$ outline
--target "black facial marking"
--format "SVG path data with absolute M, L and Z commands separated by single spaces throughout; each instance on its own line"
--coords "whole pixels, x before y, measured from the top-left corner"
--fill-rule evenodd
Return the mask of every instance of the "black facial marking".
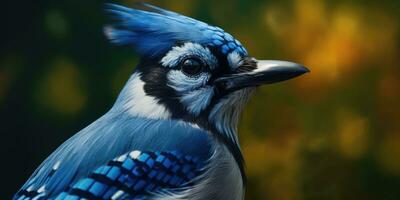
M 218 94 L 214 95 L 206 109 L 196 116 L 186 111 L 185 106 L 179 101 L 180 95 L 172 88 L 167 85 L 167 75 L 169 70 L 180 70 L 163 67 L 159 62 L 153 61 L 162 59 L 148 59 L 142 58 L 136 70 L 141 73 L 141 79 L 144 83 L 144 90 L 148 96 L 149 95 L 155 98 L 171 112 L 171 118 L 185 121 L 196 124 L 200 127 L 211 132 L 215 138 L 225 144 L 233 156 L 239 167 L 242 177 L 243 182 L 246 183 L 246 177 L 244 169 L 244 159 L 238 145 L 224 134 L 219 132 L 215 127 L 215 125 L 210 122 L 208 118 L 212 109 L 221 99 L 225 97 L 225 94 Z M 227 60 L 226 55 L 221 54 L 219 50 L 217 49 L 210 48 L 211 52 L 217 57 L 219 66 L 211 72 L 212 74 L 211 78 L 207 84 L 211 85 L 214 79 L 232 72 Z M 248 64 L 239 70 L 245 70 L 250 69 L 252 65 Z
M 151 96 L 155 98 L 162 104 L 168 108 L 171 113 L 173 118 L 177 118 L 179 116 L 185 115 L 185 109 L 183 105 L 179 101 L 179 94 L 172 88 L 168 86 L 167 79 L 167 75 L 169 70 L 173 70 L 163 66 L 157 62 L 154 62 L 154 59 L 141 59 L 138 65 L 137 69 L 141 74 L 141 79 L 144 83 L 144 90 L 146 94 Z

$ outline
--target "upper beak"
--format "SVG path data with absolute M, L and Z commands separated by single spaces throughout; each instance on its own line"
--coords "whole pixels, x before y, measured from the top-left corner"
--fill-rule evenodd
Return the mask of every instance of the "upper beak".
M 294 78 L 310 71 L 307 68 L 299 64 L 291 62 L 274 60 L 259 60 L 255 69 L 248 71 L 240 73 L 236 73 L 216 79 L 214 83 L 216 87 L 224 92 L 230 92 L 234 91 L 248 87 L 252 87 L 259 86 L 265 84 L 269 84 L 287 80 Z

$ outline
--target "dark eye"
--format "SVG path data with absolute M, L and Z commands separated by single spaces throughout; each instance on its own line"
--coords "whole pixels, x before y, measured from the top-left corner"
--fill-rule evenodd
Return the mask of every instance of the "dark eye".
M 204 65 L 200 60 L 193 58 L 186 58 L 181 64 L 181 71 L 188 76 L 196 76 L 200 74 L 203 70 Z

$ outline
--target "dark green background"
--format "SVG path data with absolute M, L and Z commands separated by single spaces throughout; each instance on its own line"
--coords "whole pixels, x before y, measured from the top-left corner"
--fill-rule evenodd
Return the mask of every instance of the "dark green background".
M 400 72 L 399 65 L 400 45 L 399 36 L 400 2 L 395 0 L 359 1 L 287 0 L 283 1 L 239 0 L 194 0 L 188 1 L 175 0 L 171 1 L 150 1 L 156 5 L 174 10 L 221 27 L 239 39 L 251 54 L 257 58 L 290 60 L 306 64 L 312 72 L 295 80 L 260 88 L 244 111 L 240 126 L 240 138 L 247 163 L 248 185 L 245 199 L 400 199 Z M 107 111 L 137 63 L 138 57 L 128 48 L 109 45 L 102 33 L 102 27 L 106 22 L 102 7 L 103 2 L 91 0 L 79 1 L 52 1 L 38 0 L 34 1 L 13 1 L 3 2 L 1 8 L 0 85 L 1 149 L 2 199 L 9 199 L 43 160 L 61 143 Z M 117 1 L 128 6 L 135 1 Z

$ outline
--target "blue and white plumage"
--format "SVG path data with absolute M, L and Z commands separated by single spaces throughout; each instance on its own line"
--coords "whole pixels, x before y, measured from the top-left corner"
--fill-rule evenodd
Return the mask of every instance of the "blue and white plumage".
M 76 134 L 64 143 L 43 162 L 15 196 L 14 199 L 157 199 L 192 199 L 196 200 L 215 199 L 242 199 L 244 195 L 245 175 L 236 129 L 239 115 L 245 103 L 256 86 L 286 80 L 307 72 L 306 68 L 294 63 L 279 61 L 259 61 L 250 57 L 242 45 L 229 34 L 218 28 L 182 15 L 153 6 L 145 4 L 146 10 L 132 9 L 108 3 L 106 10 L 116 22 L 112 25 L 104 27 L 106 35 L 113 43 L 131 46 L 141 57 L 141 61 L 121 92 L 113 107 L 103 116 Z

